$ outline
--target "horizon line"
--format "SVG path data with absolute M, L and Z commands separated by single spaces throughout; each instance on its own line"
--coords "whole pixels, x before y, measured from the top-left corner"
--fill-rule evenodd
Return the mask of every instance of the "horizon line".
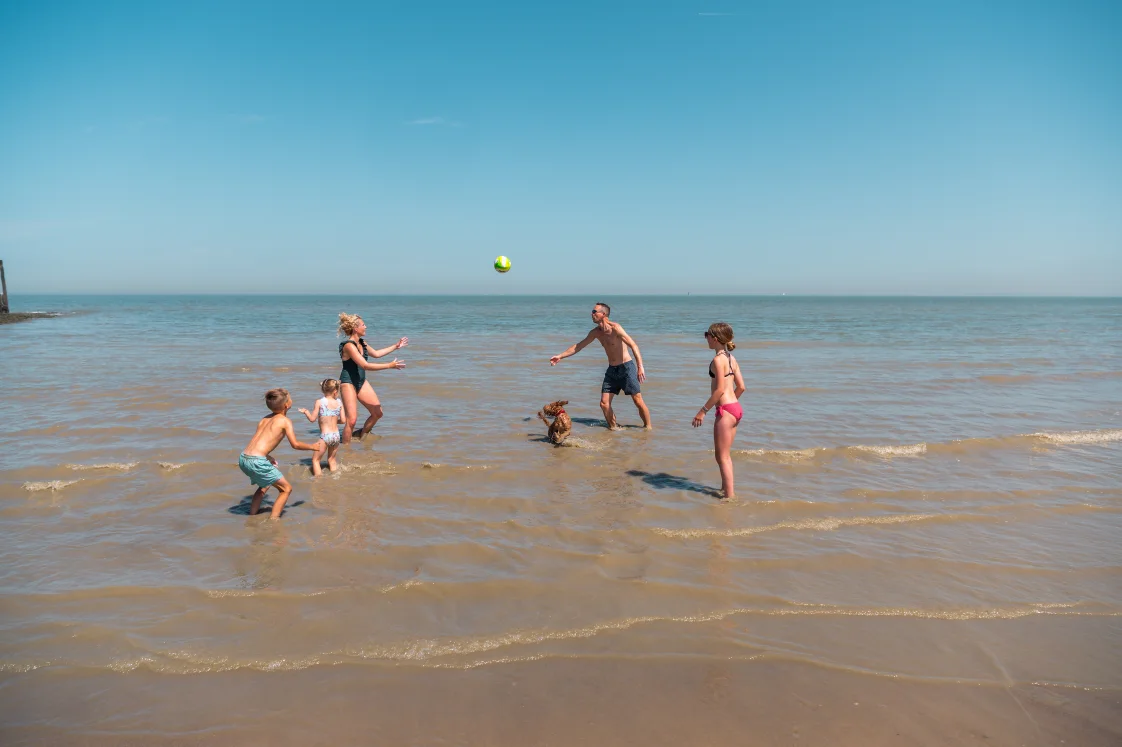
M 214 291 L 189 292 L 79 291 L 24 291 L 19 293 L 8 293 L 9 299 L 25 296 L 164 297 L 219 297 L 228 296 L 279 297 L 432 297 L 437 298 L 478 297 L 564 298 L 584 297 L 598 294 L 593 292 L 579 293 L 498 293 L 476 292 L 389 292 L 375 293 Z M 625 293 L 607 294 L 613 297 L 689 298 L 818 298 L 899 299 L 903 298 L 926 299 L 1070 299 L 1093 300 L 1122 300 L 1122 295 L 1025 294 L 1017 293 L 962 294 L 866 293 L 711 293 L 707 292 L 665 293 Z

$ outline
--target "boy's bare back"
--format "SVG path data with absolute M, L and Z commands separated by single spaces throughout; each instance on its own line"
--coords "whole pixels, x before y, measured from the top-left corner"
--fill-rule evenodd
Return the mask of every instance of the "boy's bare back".
M 249 456 L 268 457 L 272 451 L 278 446 L 283 437 L 287 437 L 293 448 L 300 448 L 296 439 L 292 423 L 286 415 L 281 413 L 273 413 L 259 421 L 256 431 L 243 453 Z

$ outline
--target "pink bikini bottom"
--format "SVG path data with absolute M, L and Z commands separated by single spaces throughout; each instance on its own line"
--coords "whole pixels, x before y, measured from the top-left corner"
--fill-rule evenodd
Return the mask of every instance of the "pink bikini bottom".
M 744 415 L 740 403 L 736 402 L 730 404 L 718 405 L 716 407 L 716 419 L 719 420 L 723 412 L 728 414 L 734 417 L 738 425 Z

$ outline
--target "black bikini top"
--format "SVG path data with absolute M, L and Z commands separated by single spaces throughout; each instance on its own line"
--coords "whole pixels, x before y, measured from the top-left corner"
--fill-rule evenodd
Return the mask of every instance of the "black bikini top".
M 724 376 L 726 377 L 735 375 L 731 365 L 734 360 L 726 351 L 725 355 L 729 358 L 730 362 L 730 371 Z M 716 377 L 713 371 L 713 364 L 712 361 L 709 365 L 708 370 L 709 376 L 712 378 L 716 378 Z

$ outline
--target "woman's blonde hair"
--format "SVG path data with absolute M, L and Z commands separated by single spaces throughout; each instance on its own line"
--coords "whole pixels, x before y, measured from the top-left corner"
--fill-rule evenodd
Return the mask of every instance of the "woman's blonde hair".
M 331 378 L 326 378 L 321 383 L 321 392 L 325 394 L 333 394 L 338 392 L 339 388 L 339 384 L 338 380 Z
M 360 316 L 356 314 L 339 313 L 338 333 L 348 337 L 353 334 L 357 328 L 358 324 L 362 320 Z
M 734 350 L 736 346 L 733 341 L 734 333 L 731 325 L 723 322 L 718 322 L 710 325 L 707 333 L 725 347 L 726 351 L 730 351 Z

